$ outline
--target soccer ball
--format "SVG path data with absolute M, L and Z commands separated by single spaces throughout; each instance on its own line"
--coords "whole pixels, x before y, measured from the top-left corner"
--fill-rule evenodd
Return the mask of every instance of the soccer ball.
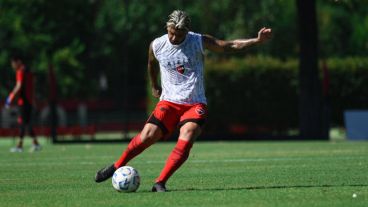
M 119 168 L 114 172 L 112 179 L 112 184 L 115 189 L 120 192 L 135 192 L 138 188 L 140 184 L 140 177 L 138 171 L 132 167 L 128 166 L 124 166 Z

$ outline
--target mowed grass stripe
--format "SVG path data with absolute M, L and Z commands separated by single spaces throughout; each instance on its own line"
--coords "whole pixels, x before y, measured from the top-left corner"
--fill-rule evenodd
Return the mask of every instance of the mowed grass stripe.
M 236 162 L 234 163 L 263 162 L 274 162 L 272 161 L 278 162 L 301 161 L 318 161 L 341 160 L 351 160 L 356 161 L 363 160 L 363 161 L 367 158 L 362 156 L 356 155 L 358 156 L 353 156 L 345 157 L 347 156 L 335 157 L 308 157 L 290 158 L 286 157 L 270 158 L 254 158 L 234 159 L 212 160 L 200 160 L 196 159 L 188 160 L 187 163 L 229 163 Z M 0 166 L 28 166 L 49 165 L 65 165 L 65 163 L 58 163 L 59 159 L 55 158 L 43 158 L 34 163 L 18 163 L 0 162 Z M 64 160 L 68 160 L 68 164 L 89 165 L 94 165 L 98 162 L 88 161 L 81 161 L 76 157 L 69 157 Z M 137 164 L 145 163 L 146 164 L 162 164 L 166 162 L 163 160 L 142 160 L 138 161 L 131 161 Z M 89 157 L 92 159 L 98 159 L 102 157 Z M 104 158 L 111 158 L 111 156 L 107 156 Z
M 0 142 L 0 164 L 3 168 L 0 172 L 0 193 L 1 199 L 0 206 L 161 206 L 287 206 L 365 206 L 368 202 L 368 144 L 364 142 L 257 142 L 197 142 L 188 161 L 172 178 L 167 185 L 171 192 L 164 194 L 157 194 L 149 192 L 154 180 L 159 174 L 165 162 L 175 143 L 159 143 L 146 151 L 140 156 L 133 160 L 130 164 L 139 170 L 142 178 L 141 186 L 137 193 L 125 194 L 114 192 L 110 180 L 100 184 L 94 183 L 93 178 L 95 172 L 101 167 L 114 161 L 120 154 L 127 144 L 91 145 L 56 145 L 44 144 L 44 150 L 39 153 L 32 153 L 12 154 L 8 152 L 10 145 Z M 353 199 L 354 192 L 357 196 Z

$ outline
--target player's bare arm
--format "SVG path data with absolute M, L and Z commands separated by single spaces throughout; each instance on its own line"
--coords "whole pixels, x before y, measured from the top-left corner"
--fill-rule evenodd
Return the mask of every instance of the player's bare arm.
M 272 34 L 272 30 L 269 28 L 263 27 L 265 28 L 260 29 L 256 38 L 246 39 L 245 39 L 227 40 L 229 41 L 216 39 L 216 38 L 209 35 L 203 35 L 203 40 L 204 46 L 205 48 L 215 52 L 238 52 L 243 51 L 248 48 L 254 45 L 262 43 L 270 39 Z
M 11 104 L 16 95 L 18 94 L 22 86 L 22 82 L 21 81 L 17 81 L 15 86 L 11 93 L 9 95 L 7 99 L 6 100 L 6 107 L 10 107 Z
M 149 74 L 152 91 L 152 95 L 157 98 L 159 98 L 162 90 L 160 84 L 158 83 L 159 65 L 158 61 L 157 60 L 154 55 L 152 47 L 152 42 L 149 47 L 148 60 L 148 72 Z
M 19 92 L 22 86 L 22 82 L 21 81 L 17 81 L 15 86 L 12 92 L 14 95 L 17 95 Z

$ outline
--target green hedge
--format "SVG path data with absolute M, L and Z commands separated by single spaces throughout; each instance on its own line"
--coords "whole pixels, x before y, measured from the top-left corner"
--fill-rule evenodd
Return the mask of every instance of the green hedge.
M 291 127 L 297 127 L 297 110 L 298 106 L 297 89 L 297 61 L 293 60 L 283 61 L 267 57 L 251 57 L 244 59 L 232 59 L 224 61 L 206 61 L 206 93 L 208 100 L 208 105 L 210 114 L 207 127 L 211 132 L 233 131 L 238 132 L 267 131 L 279 131 Z
M 360 58 L 356 57 L 350 57 L 348 58 L 334 58 L 328 59 L 327 63 L 330 73 L 330 102 L 332 111 L 331 116 L 332 124 L 343 126 L 343 114 L 344 110 L 349 109 L 368 109 L 368 57 L 364 57 Z
M 208 131 L 213 133 L 228 132 L 250 133 L 255 132 L 278 132 L 283 133 L 289 129 L 298 127 L 298 59 L 281 60 L 269 57 L 263 57 L 247 57 L 242 59 L 238 58 L 222 60 L 217 60 L 207 59 L 205 69 L 205 73 L 206 95 L 208 100 L 209 114 L 209 119 L 206 126 Z M 343 111 L 347 109 L 359 109 L 368 108 L 368 58 L 356 58 L 331 58 L 326 61 L 329 70 L 330 78 L 330 84 L 329 97 L 325 97 L 331 106 L 331 125 L 343 125 Z M 151 111 L 156 101 L 149 97 L 150 102 L 150 106 L 148 110 Z M 322 68 L 321 71 L 321 81 L 322 79 Z

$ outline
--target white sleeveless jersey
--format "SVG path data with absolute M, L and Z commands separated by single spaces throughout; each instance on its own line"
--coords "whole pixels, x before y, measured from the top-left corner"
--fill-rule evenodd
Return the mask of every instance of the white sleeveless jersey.
M 202 39 L 202 35 L 189 31 L 184 41 L 178 45 L 174 45 L 170 42 L 167 34 L 155 39 L 152 44 L 153 52 L 160 65 L 162 92 L 160 99 L 176 103 L 183 104 L 206 103 L 203 74 L 204 62 Z

